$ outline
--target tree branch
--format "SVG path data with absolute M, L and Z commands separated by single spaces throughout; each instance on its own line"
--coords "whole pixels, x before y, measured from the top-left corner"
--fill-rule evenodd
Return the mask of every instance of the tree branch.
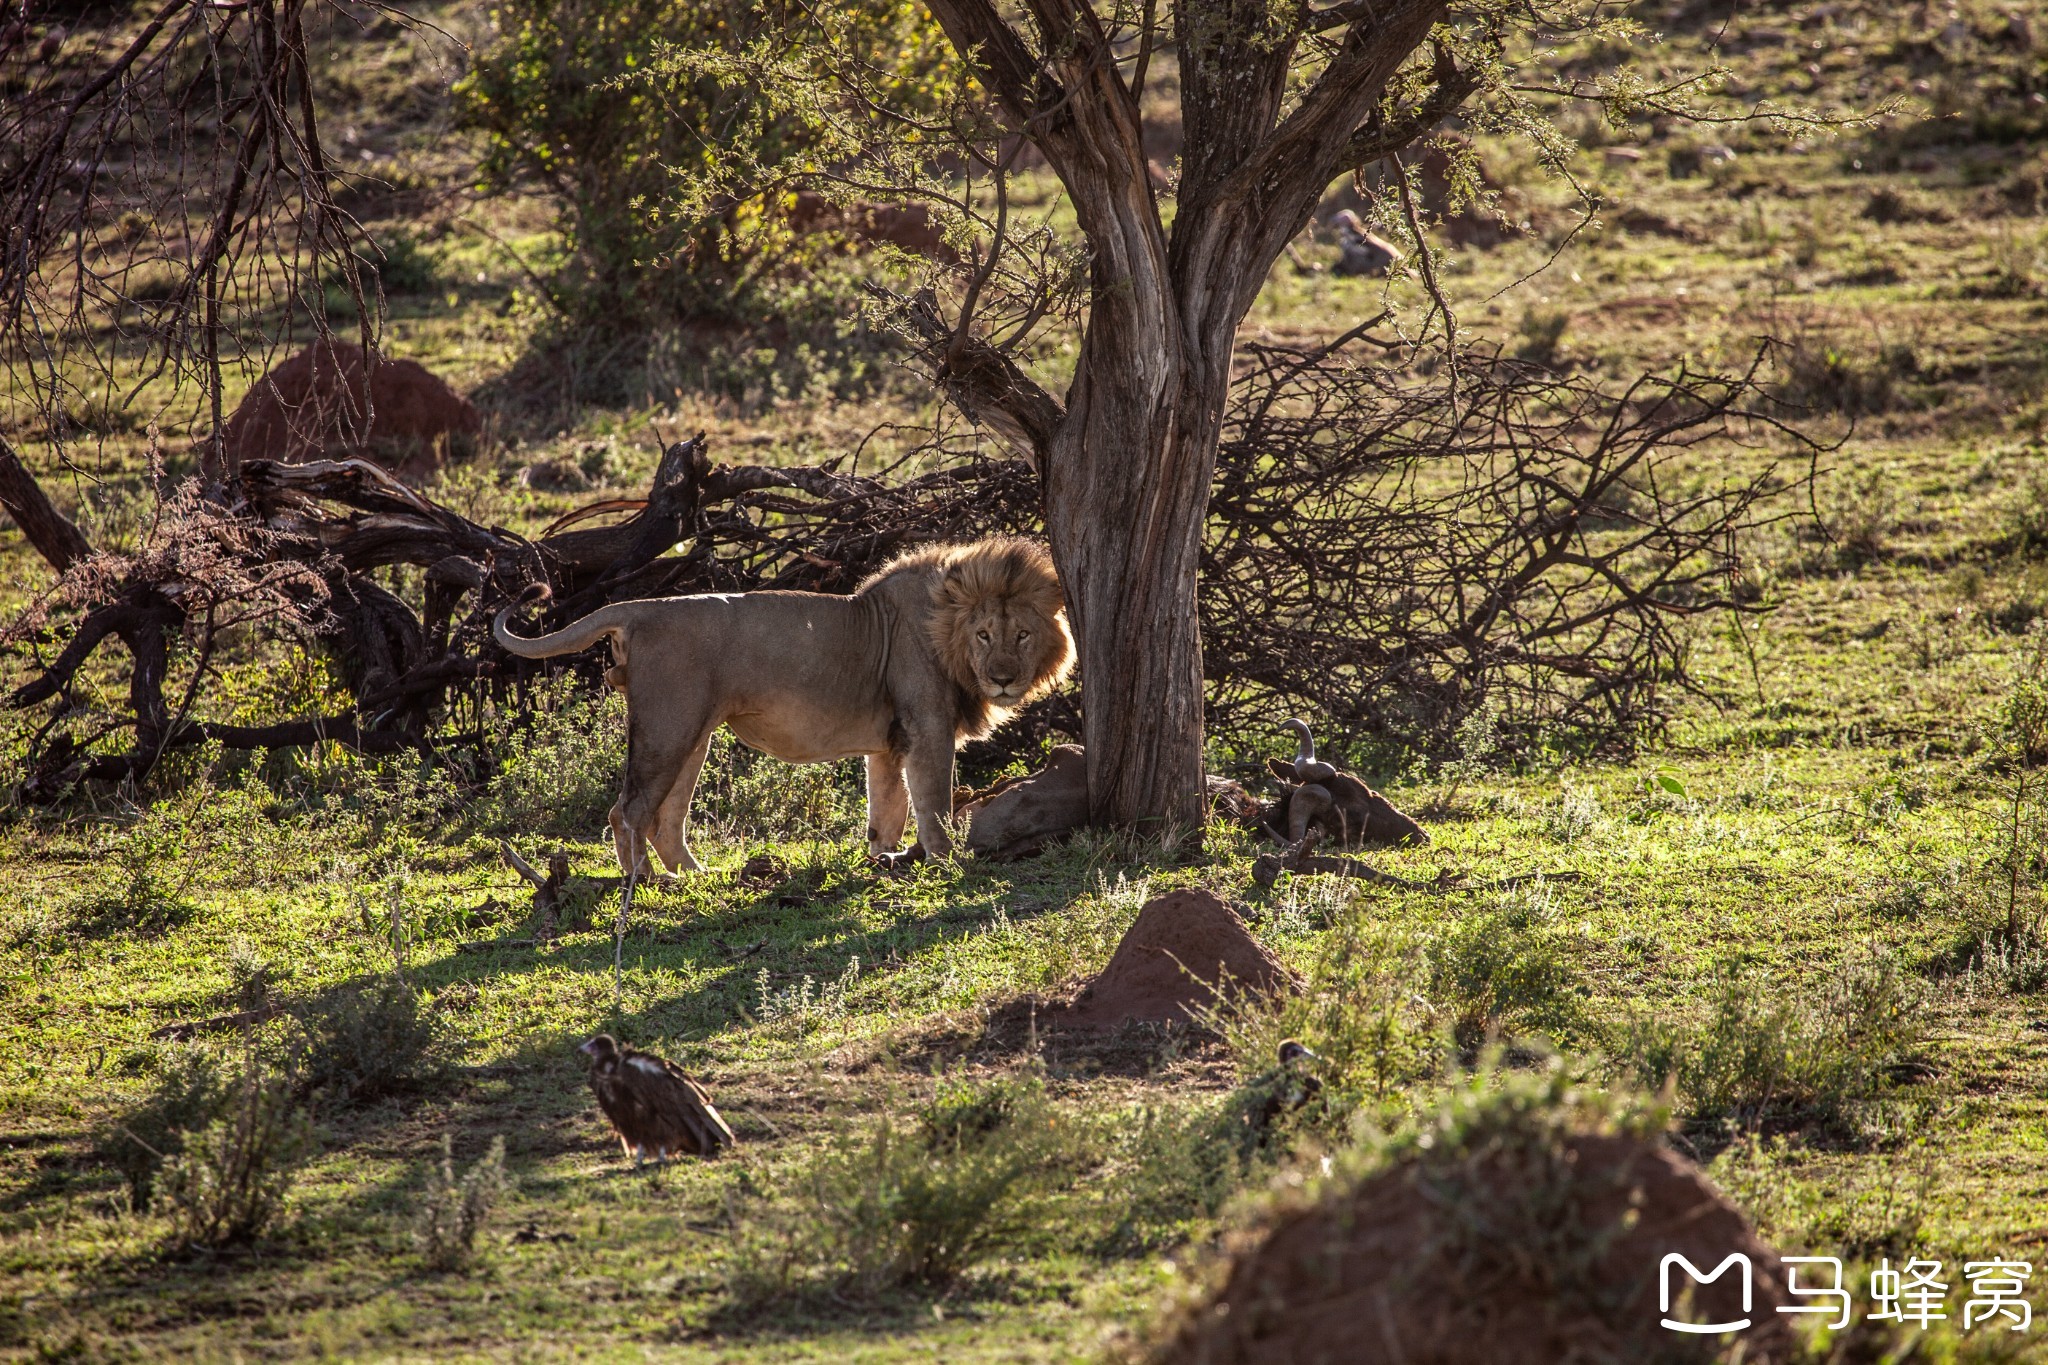
M 1452 67 L 1446 71 L 1441 61 L 1434 87 L 1421 103 L 1391 123 L 1376 121 L 1354 132 L 1343 153 L 1343 163 L 1352 168 L 1362 168 L 1387 156 L 1401 152 L 1414 142 L 1427 135 L 1459 109 L 1480 84 L 1478 75 Z
M 60 574 L 92 553 L 92 546 L 75 525 L 55 509 L 33 475 L 29 472 L 10 443 L 0 437 L 0 503 L 45 561 Z
M 973 68 L 977 79 L 993 93 L 1013 120 L 1023 128 L 1040 122 L 1047 111 L 1062 103 L 1064 96 L 1057 82 L 989 0 L 936 0 L 928 6 L 958 53 Z M 1049 129 L 1033 128 L 1034 141 Z
M 1046 454 L 1066 414 L 1057 399 L 1023 373 L 1013 360 L 979 337 L 959 338 L 938 312 L 936 300 L 929 289 L 909 298 L 872 285 L 868 292 L 883 301 L 908 329 L 920 359 L 933 370 L 933 380 L 964 415 L 991 430 L 1017 455 L 1042 474 Z

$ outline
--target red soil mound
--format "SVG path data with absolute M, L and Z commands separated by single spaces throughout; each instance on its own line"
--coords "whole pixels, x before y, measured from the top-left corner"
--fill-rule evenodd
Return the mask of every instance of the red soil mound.
M 365 431 L 364 352 L 356 344 L 320 340 L 280 364 L 254 386 L 226 423 L 223 434 L 228 466 L 230 474 L 246 460 L 262 458 L 298 463 L 316 459 L 366 456 L 409 479 L 417 479 L 437 469 L 451 444 L 467 444 L 481 432 L 481 417 L 470 402 L 415 361 L 381 357 L 369 387 L 372 415 Z
M 1294 990 L 1296 984 L 1290 973 L 1259 944 L 1233 910 L 1208 891 L 1186 889 L 1149 900 L 1105 967 L 1080 993 L 1071 1006 L 1038 1012 L 1039 1022 L 1057 1027 L 1109 1028 L 1130 1020 L 1187 1022 L 1195 1012 L 1214 1003 L 1219 990 L 1276 993 Z
M 1777 1307 L 1788 1303 L 1778 1258 L 1688 1160 L 1638 1137 L 1580 1133 L 1546 1147 L 1491 1146 L 1448 1168 L 1411 1161 L 1373 1177 L 1349 1192 L 1285 1217 L 1236 1261 L 1222 1289 L 1152 1356 L 1150 1365 L 1325 1365 L 1399 1361 L 1403 1365 L 1564 1365 L 1574 1361 L 1680 1362 L 1713 1360 L 1724 1338 L 1681 1334 L 1662 1327 L 1658 1280 L 1664 1256 L 1676 1252 L 1709 1275 L 1733 1251 L 1751 1257 L 1753 1298 L 1744 1313 L 1737 1266 L 1681 1299 L 1691 1280 L 1674 1268 L 1674 1315 L 1690 1322 L 1752 1322 L 1738 1337 L 1749 1365 L 1785 1358 L 1793 1340 Z

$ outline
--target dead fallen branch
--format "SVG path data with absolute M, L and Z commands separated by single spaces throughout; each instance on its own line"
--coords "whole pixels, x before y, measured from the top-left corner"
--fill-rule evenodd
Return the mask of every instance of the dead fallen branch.
M 1456 383 L 1336 351 L 1251 346 L 1224 436 L 1203 564 L 1203 638 L 1213 724 L 1221 731 L 1259 729 L 1291 711 L 1318 717 L 1337 752 L 1446 750 L 1457 727 L 1484 706 L 1496 714 L 1504 744 L 1596 747 L 1626 744 L 1662 717 L 1671 690 L 1691 687 L 1678 622 L 1703 612 L 1761 609 L 1742 576 L 1741 537 L 1770 521 L 1803 514 L 1817 446 L 1781 419 L 1762 382 L 1767 349 L 1737 373 L 1645 375 L 1622 387 L 1484 353 L 1462 357 Z M 1730 451 L 1757 452 L 1731 474 Z
M 1253 346 L 1225 432 L 1202 566 L 1204 655 L 1214 729 L 1248 734 L 1293 711 L 1318 717 L 1336 755 L 1361 768 L 1372 750 L 1441 752 L 1476 713 L 1508 748 L 1623 746 L 1662 718 L 1671 690 L 1691 687 L 1677 621 L 1702 612 L 1761 609 L 1742 578 L 1741 536 L 1775 518 L 1799 515 L 1816 447 L 1778 419 L 1758 379 L 1765 354 L 1741 374 L 1646 376 L 1619 390 L 1495 357 L 1466 356 L 1457 386 L 1381 363 L 1353 364 L 1332 348 L 1304 352 Z M 127 555 L 97 553 L 0 450 L 0 498 L 41 527 L 34 541 L 63 579 L 10 633 L 38 658 L 7 704 L 53 708 L 29 756 L 25 799 L 51 801 L 81 782 L 142 779 L 169 751 L 202 743 L 247 750 L 334 742 L 369 754 L 481 745 L 538 672 L 567 666 L 598 681 L 597 653 L 551 665 L 506 657 L 489 636 L 490 617 L 537 585 L 547 590 L 530 632 L 556 629 L 606 603 L 661 595 L 779 589 L 844 593 L 909 545 L 1035 529 L 1040 479 L 1027 462 L 970 458 L 899 481 L 819 467 L 716 466 L 702 436 L 666 449 L 644 495 L 573 511 L 535 540 L 472 521 L 367 461 L 247 462 L 224 502 L 190 483 L 165 493 L 146 543 Z M 329 651 L 345 686 L 317 714 L 262 720 L 209 714 L 222 649 L 267 631 Z M 1070 696 L 1039 702 L 997 737 L 1003 757 L 1040 754 L 1080 729 Z M 110 639 L 131 655 L 125 711 L 93 710 L 77 675 Z M 1760 447 L 1745 474 L 1721 475 L 1729 448 Z M 377 578 L 407 568 L 405 597 Z
M 549 590 L 540 628 L 552 629 L 611 601 L 681 593 L 776 588 L 845 592 L 910 543 L 1027 529 L 1036 511 L 1036 481 L 1022 464 L 972 463 L 895 483 L 820 469 L 714 466 L 701 436 L 665 451 L 644 498 L 615 502 L 601 511 L 631 514 L 608 525 L 574 514 L 537 541 L 475 523 L 365 460 L 244 464 L 234 502 L 214 502 L 190 482 L 167 497 L 145 546 L 128 555 L 100 554 L 56 531 L 36 542 L 63 578 L 55 595 L 14 625 L 13 637 L 35 644 L 51 639 L 50 613 L 67 604 L 80 612 L 62 648 L 6 699 L 16 709 L 56 702 L 57 712 L 30 760 L 24 798 L 50 801 L 81 782 L 143 778 L 169 750 L 205 743 L 246 750 L 333 742 L 370 754 L 481 742 L 484 719 L 475 690 L 516 688 L 537 666 L 505 656 L 489 637 L 490 616 L 537 583 Z M 298 636 L 335 656 L 348 692 L 341 710 L 254 726 L 200 715 L 225 636 L 253 629 Z M 126 716 L 91 716 L 72 684 L 107 639 L 121 639 L 134 659 Z M 418 596 L 405 601 L 373 576 L 396 565 L 418 570 Z M 86 730 L 127 734 L 128 746 L 110 752 L 75 735 Z M 0 457 L 0 484 L 10 507 L 34 503 L 6 481 L 7 461 Z M 172 689 L 173 644 L 188 674 Z

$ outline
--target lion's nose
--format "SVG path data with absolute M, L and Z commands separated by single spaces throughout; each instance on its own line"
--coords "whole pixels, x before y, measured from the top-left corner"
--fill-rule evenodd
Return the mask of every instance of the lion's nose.
M 1013 672 L 1004 673 L 991 670 L 989 674 L 989 680 L 999 688 L 1008 688 L 1016 679 L 1017 675 Z

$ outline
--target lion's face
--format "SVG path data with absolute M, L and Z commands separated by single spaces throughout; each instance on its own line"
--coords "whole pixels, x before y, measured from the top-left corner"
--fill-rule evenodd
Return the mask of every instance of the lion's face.
M 939 547 L 920 553 L 944 565 L 933 592 L 932 640 L 952 677 L 987 707 L 990 714 L 969 720 L 963 733 L 985 733 L 987 724 L 1059 684 L 1073 665 L 1074 648 L 1065 617 L 1063 600 L 1050 558 L 1043 548 L 1021 539 L 991 539 L 965 546 Z
M 970 608 L 961 624 L 965 635 L 966 656 L 982 696 L 1007 710 L 1024 704 L 1041 685 L 1063 670 L 1072 647 L 1062 618 L 1049 617 L 1027 601 L 1007 597 L 983 601 Z

